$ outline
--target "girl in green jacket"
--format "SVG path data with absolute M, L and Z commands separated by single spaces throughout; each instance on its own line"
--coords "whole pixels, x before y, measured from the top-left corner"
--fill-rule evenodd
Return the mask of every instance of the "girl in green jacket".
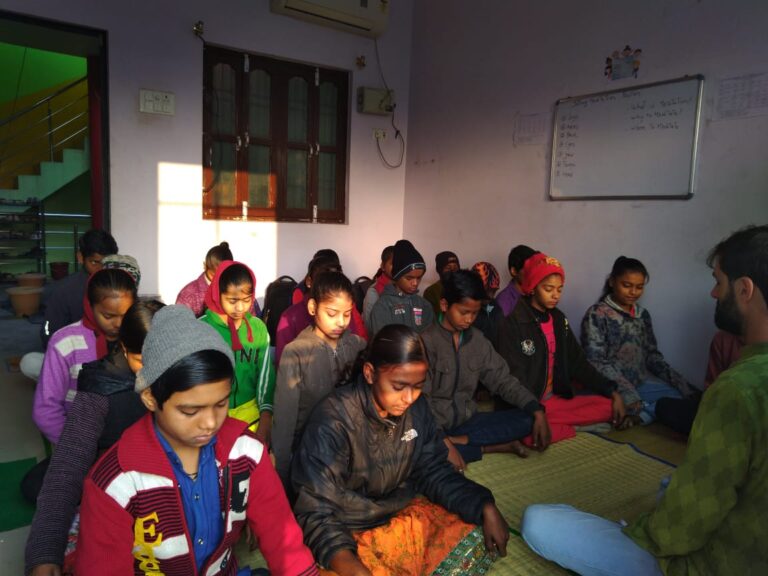
M 201 319 L 213 327 L 231 347 L 235 357 L 235 372 L 230 399 L 229 415 L 249 423 L 259 440 L 269 447 L 270 442 L 275 382 L 275 370 L 269 354 L 269 336 L 265 324 L 249 312 L 255 296 L 256 279 L 252 271 L 244 264 L 233 261 L 224 261 L 219 266 L 206 294 L 205 302 L 207 310 Z

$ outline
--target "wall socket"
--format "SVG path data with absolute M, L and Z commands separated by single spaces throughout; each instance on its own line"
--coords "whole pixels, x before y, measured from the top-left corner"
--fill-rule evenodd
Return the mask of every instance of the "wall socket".
M 375 140 L 379 140 L 380 141 L 385 139 L 386 137 L 386 130 L 384 129 L 373 129 L 373 136 Z

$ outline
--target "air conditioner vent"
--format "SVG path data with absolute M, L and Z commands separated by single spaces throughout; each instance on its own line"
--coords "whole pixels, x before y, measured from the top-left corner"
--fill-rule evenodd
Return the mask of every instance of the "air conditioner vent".
M 386 28 L 388 19 L 389 0 L 271 0 L 271 10 L 276 13 L 290 16 L 318 24 L 332 27 L 349 32 L 376 38 L 383 33 Z

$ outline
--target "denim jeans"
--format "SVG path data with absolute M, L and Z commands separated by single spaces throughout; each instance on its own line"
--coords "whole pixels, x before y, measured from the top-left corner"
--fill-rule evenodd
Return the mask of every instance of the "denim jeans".
M 477 412 L 470 419 L 453 429 L 446 431 L 447 436 L 468 435 L 468 444 L 463 445 L 457 444 L 455 445 L 465 462 L 479 461 L 482 457 L 482 447 L 492 445 L 500 444 L 524 438 L 531 433 L 533 419 L 531 415 L 520 409 L 514 408 L 513 409 L 495 412 Z
M 661 576 L 662 572 L 655 557 L 623 533 L 621 524 L 579 510 L 571 506 L 562 504 L 535 504 L 525 510 L 522 522 L 522 536 L 532 550 L 541 556 L 583 576 Z
M 656 402 L 662 398 L 683 398 L 679 391 L 667 383 L 654 379 L 649 379 L 640 384 L 636 389 L 643 402 L 643 407 L 639 415 L 644 425 L 648 424 L 655 420 Z

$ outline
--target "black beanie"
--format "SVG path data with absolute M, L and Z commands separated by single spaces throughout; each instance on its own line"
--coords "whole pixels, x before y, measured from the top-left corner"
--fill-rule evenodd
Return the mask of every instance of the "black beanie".
M 426 270 L 426 265 L 422 256 L 415 248 L 409 240 L 400 240 L 395 243 L 393 251 L 393 255 L 392 276 L 395 281 L 410 271 L 419 269 Z
M 456 254 L 450 251 L 444 251 L 437 254 L 435 258 L 436 264 L 437 273 L 441 274 L 444 267 L 448 265 L 452 260 L 455 261 L 456 265 L 460 268 L 459 260 Z

